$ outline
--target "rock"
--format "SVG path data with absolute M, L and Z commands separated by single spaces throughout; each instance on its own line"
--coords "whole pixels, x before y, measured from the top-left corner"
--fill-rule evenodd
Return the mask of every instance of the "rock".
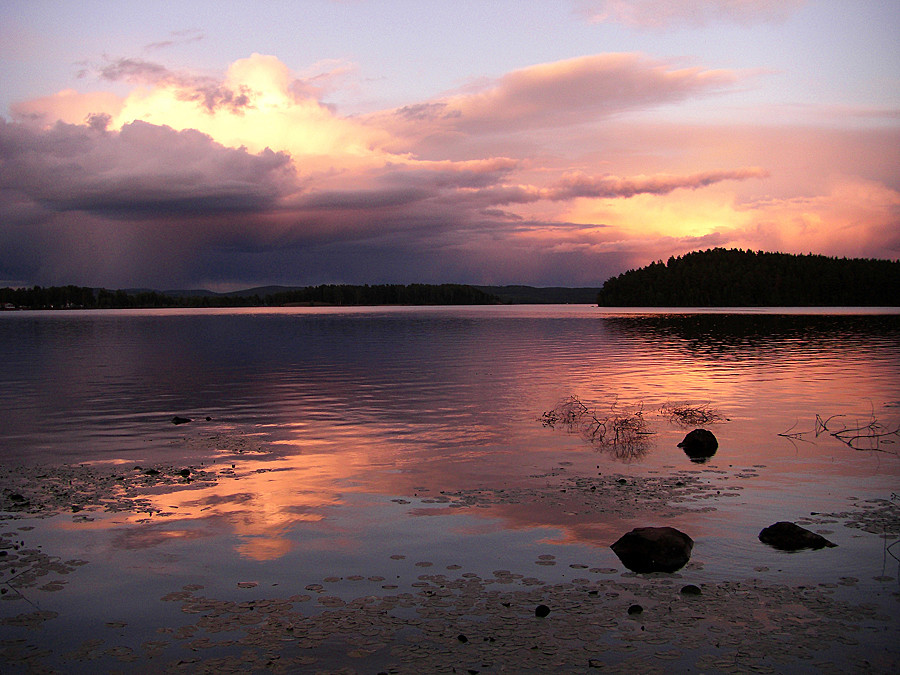
M 628 607 L 627 613 L 630 615 L 634 615 L 642 613 L 643 609 L 641 605 L 637 604 L 634 604 Z
M 661 572 L 674 572 L 683 567 L 689 560 L 694 541 L 686 534 L 672 527 L 644 527 L 634 529 L 621 537 L 611 547 L 624 565 L 632 571 L 640 573 Z
M 541 604 L 536 607 L 535 611 L 535 615 L 540 618 L 548 616 L 550 612 L 550 610 L 548 606 Z
M 787 551 L 796 551 L 806 549 L 820 549 L 826 547 L 836 547 L 837 545 L 818 534 L 797 525 L 791 522 L 781 521 L 763 529 L 758 536 L 760 541 L 777 549 Z
M 172 418 L 172 423 L 176 425 L 185 424 L 191 422 L 193 419 L 189 418 L 178 416 Z
M 468 639 L 466 635 L 462 634 L 461 634 L 457 636 L 458 641 L 461 643 L 467 643 Z
M 701 595 L 702 591 L 697 585 L 689 584 L 682 587 L 680 591 L 681 595 L 697 596 Z
M 718 448 L 718 442 L 714 434 L 706 429 L 698 428 L 688 433 L 678 446 L 682 448 L 687 456 L 694 462 L 699 463 L 703 463 L 715 454 Z

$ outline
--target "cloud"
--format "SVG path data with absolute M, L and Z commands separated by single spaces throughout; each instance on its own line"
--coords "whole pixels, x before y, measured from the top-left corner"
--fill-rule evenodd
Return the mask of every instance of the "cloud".
M 123 106 L 123 99 L 112 92 L 100 92 L 80 93 L 70 88 L 51 95 L 16 103 L 11 106 L 11 112 L 14 119 L 42 127 L 50 126 L 59 121 L 71 124 L 82 124 L 90 115 L 107 114 L 112 119 L 120 113 Z
M 99 67 L 98 74 L 101 79 L 114 82 L 123 81 L 133 84 L 144 84 L 157 85 L 163 83 L 175 83 L 186 78 L 179 77 L 163 65 L 134 58 L 121 58 Z
M 747 25 L 762 22 L 772 22 L 783 21 L 805 4 L 807 0 L 590 0 L 581 3 L 577 11 L 593 23 L 614 22 L 641 29 L 660 29 L 681 26 L 701 26 L 718 22 L 729 22 Z
M 596 177 L 581 173 L 567 173 L 558 181 L 545 188 L 528 185 L 512 185 L 498 184 L 472 193 L 471 198 L 484 206 L 500 206 L 512 204 L 523 204 L 541 201 L 568 201 L 581 198 L 604 199 L 626 199 L 642 194 L 665 195 L 679 189 L 689 189 L 694 190 L 724 181 L 767 177 L 770 173 L 758 166 L 731 170 L 708 171 L 685 175 L 661 174 L 626 178 L 610 175 Z
M 144 46 L 144 49 L 148 51 L 163 50 L 177 45 L 203 41 L 207 35 L 198 29 L 186 29 L 184 30 L 170 32 L 170 39 L 150 43 Z
M 172 71 L 160 64 L 132 58 L 121 58 L 106 64 L 98 69 L 98 74 L 101 79 L 114 82 L 122 81 L 137 85 L 148 85 L 155 88 L 164 88 L 174 92 L 175 97 L 180 100 L 198 103 L 210 113 L 222 107 L 236 113 L 251 105 L 250 91 L 247 86 L 240 83 L 231 86 L 221 83 L 214 77 Z
M 444 282 L 598 285 L 611 275 L 671 254 L 717 245 L 835 253 L 847 250 L 880 257 L 897 254 L 900 145 L 895 128 L 805 128 L 782 126 L 692 126 L 629 114 L 725 91 L 743 77 L 737 72 L 677 67 L 636 54 L 604 54 L 532 66 L 448 94 L 371 115 L 345 116 L 323 100 L 325 90 L 341 79 L 342 61 L 318 64 L 301 77 L 273 56 L 254 54 L 215 76 L 176 70 L 141 59 L 107 60 L 99 81 L 129 85 L 124 96 L 65 92 L 16 105 L 13 122 L 0 123 L 0 277 L 40 283 L 75 283 L 116 286 L 218 286 L 319 283 Z
M 77 211 L 134 218 L 179 214 L 255 211 L 272 205 L 285 193 L 296 189 L 295 175 L 288 156 L 270 150 L 254 155 L 243 149 L 225 148 L 197 131 L 177 131 L 143 122 L 132 122 L 114 134 L 88 127 L 59 123 L 48 131 L 40 131 L 0 121 L 0 189 L 12 192 L 42 207 L 56 211 Z
M 141 120 L 178 129 L 196 129 L 231 147 L 246 147 L 256 153 L 267 147 L 288 152 L 308 170 L 330 170 L 335 167 L 371 165 L 383 162 L 387 156 L 380 148 L 387 135 L 384 131 L 364 125 L 358 120 L 341 116 L 319 100 L 320 83 L 298 78 L 275 56 L 253 54 L 231 64 L 224 76 L 218 79 L 179 73 L 172 75 L 151 68 L 146 72 L 142 65 L 115 70 L 124 77 L 155 77 L 150 87 L 136 87 L 123 103 L 113 126 Z
M 741 76 L 734 71 L 697 68 L 680 68 L 633 53 L 608 53 L 581 57 L 537 65 L 511 72 L 495 80 L 483 83 L 442 99 L 399 108 L 391 113 L 397 133 L 411 132 L 414 137 L 437 132 L 494 133 L 596 122 L 627 111 L 643 110 L 721 91 L 738 82 Z
M 664 174 L 652 176 L 643 176 L 627 179 L 611 176 L 595 178 L 582 174 L 571 174 L 566 176 L 556 185 L 550 189 L 547 198 L 554 200 L 566 200 L 583 197 L 600 198 L 626 198 L 641 194 L 665 195 L 677 189 L 697 189 L 728 180 L 745 180 L 749 178 L 763 178 L 768 176 L 770 172 L 758 167 L 749 167 L 735 170 L 708 171 L 682 176 Z
M 887 257 L 900 258 L 900 191 L 888 187 L 879 182 L 852 177 L 842 176 L 834 179 L 828 191 L 817 196 L 761 200 L 748 204 L 744 207 L 750 216 L 747 225 L 734 233 L 733 239 L 749 246 L 764 244 L 782 251 L 800 253 L 814 252 L 843 257 Z

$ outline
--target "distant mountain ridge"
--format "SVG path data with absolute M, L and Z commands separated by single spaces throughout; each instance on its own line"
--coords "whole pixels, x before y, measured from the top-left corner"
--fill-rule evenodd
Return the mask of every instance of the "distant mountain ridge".
M 536 287 L 524 285 L 471 285 L 471 287 L 496 298 L 502 303 L 509 304 L 595 304 L 599 287 Z M 281 286 L 273 285 L 220 293 L 199 289 L 161 291 L 164 295 L 175 297 L 252 297 L 257 296 L 261 298 L 287 293 L 301 292 L 312 287 L 296 286 Z
M 812 306 L 900 306 L 900 261 L 836 258 L 810 254 L 802 255 L 717 248 L 669 258 L 665 264 L 660 260 L 642 268 L 628 271 L 606 281 L 597 296 L 599 306 L 678 307 Z
M 473 286 L 458 284 L 383 284 L 379 285 L 324 285 L 294 288 L 277 286 L 263 287 L 228 293 L 216 293 L 201 289 L 163 292 L 143 289 L 112 290 L 73 286 L 18 288 L 0 288 L 0 309 L 76 309 L 194 307 L 304 306 L 447 305 L 474 305 L 499 304 L 500 299 Z
M 595 304 L 600 287 L 536 287 L 524 285 L 470 285 L 470 287 L 489 295 L 504 304 Z M 298 286 L 283 286 L 273 285 L 219 293 L 203 289 L 173 290 L 162 291 L 163 295 L 174 297 L 228 297 L 232 298 L 277 296 L 282 294 L 301 292 L 314 287 Z M 149 289 L 140 289 L 146 293 Z

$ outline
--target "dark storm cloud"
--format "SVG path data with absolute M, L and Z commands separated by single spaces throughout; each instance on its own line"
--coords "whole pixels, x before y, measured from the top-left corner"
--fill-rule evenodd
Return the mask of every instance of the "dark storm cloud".
M 503 209 L 505 205 L 561 202 L 582 197 L 622 198 L 640 194 L 660 194 L 764 175 L 759 169 L 722 170 L 677 176 L 665 174 L 633 177 L 566 175 L 544 187 L 510 183 L 523 162 L 503 157 L 459 162 L 392 161 L 355 172 L 304 173 L 303 160 L 266 150 L 257 154 L 220 145 L 203 133 L 137 122 L 109 132 L 106 119 L 98 117 L 86 125 L 58 124 L 48 129 L 3 121 L 0 125 L 0 238 L 0 277 L 105 285 L 196 284 L 201 279 L 237 279 L 257 268 L 267 280 L 313 284 L 328 280 L 353 282 L 484 279 L 498 284 L 561 277 L 589 285 L 599 272 L 589 263 L 617 245 L 597 235 L 603 226 L 532 220 Z M 324 267 L 326 259 L 340 268 L 329 273 Z
M 90 127 L 61 124 L 44 131 L 0 120 L 0 187 L 4 192 L 4 203 L 32 203 L 53 211 L 80 211 L 126 218 L 146 218 L 161 214 L 186 216 L 201 213 L 258 211 L 271 208 L 282 196 L 296 189 L 294 172 L 288 155 L 267 150 L 254 156 L 243 149 L 225 148 L 200 132 L 188 130 L 177 132 L 172 129 L 135 121 L 118 132 L 108 132 Z
M 419 202 L 432 196 L 432 193 L 426 190 L 410 188 L 395 188 L 393 189 L 347 190 L 339 190 L 323 191 L 309 196 L 301 200 L 297 205 L 302 209 L 359 210 L 377 209 L 389 207 L 397 207 Z

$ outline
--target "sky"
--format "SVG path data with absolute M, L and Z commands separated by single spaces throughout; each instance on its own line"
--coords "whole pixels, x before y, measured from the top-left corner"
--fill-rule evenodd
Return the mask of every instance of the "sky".
M 424 283 L 599 287 L 610 276 L 673 256 L 715 247 L 897 260 L 900 254 L 900 3 L 886 0 L 310 0 L 253 2 L 201 1 L 2 0 L 0 15 L 0 286 L 61 285 L 228 291 L 265 285 Z

